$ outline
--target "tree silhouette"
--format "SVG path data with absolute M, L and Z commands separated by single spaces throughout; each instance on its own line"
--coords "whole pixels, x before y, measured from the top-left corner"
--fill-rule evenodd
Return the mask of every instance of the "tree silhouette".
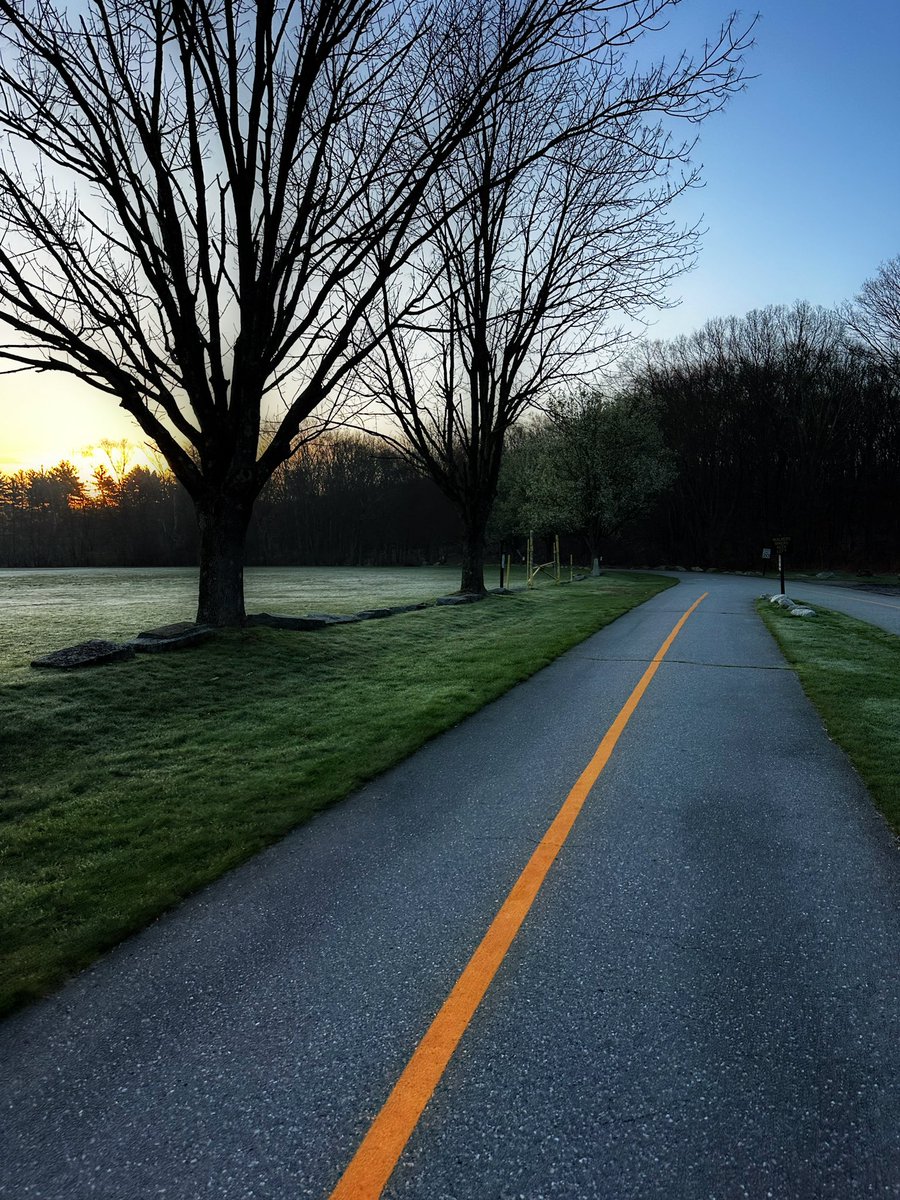
M 847 318 L 849 326 L 884 363 L 900 375 L 900 255 L 880 265 L 877 273 L 865 282 L 854 304 L 848 310 Z
M 373 347 L 364 318 L 374 299 L 429 232 L 424 194 L 497 92 L 554 63 L 589 51 L 598 11 L 632 6 L 570 0 L 452 0 L 439 8 L 423 0 L 90 0 L 80 6 L 54 5 L 46 0 L 0 0 L 0 129 L 6 141 L 0 164 L 0 317 L 12 334 L 0 351 L 12 368 L 72 372 L 117 400 L 159 450 L 194 502 L 200 533 L 199 620 L 225 626 L 243 620 L 243 548 L 254 503 L 265 482 L 346 395 L 347 374 Z
M 657 30 L 670 0 L 650 5 L 610 5 L 594 37 L 591 59 L 559 63 L 551 73 L 534 73 L 492 97 L 475 127 L 462 140 L 423 198 L 434 233 L 424 241 L 414 274 L 385 287 L 378 353 L 362 365 L 372 396 L 382 398 L 403 435 L 393 443 L 429 473 L 458 509 L 463 535 L 462 592 L 483 593 L 486 528 L 495 496 L 506 433 L 524 411 L 597 367 L 622 339 L 621 320 L 662 301 L 665 285 L 690 262 L 697 231 L 679 229 L 666 214 L 673 200 L 698 180 L 689 160 L 693 143 L 671 137 L 672 119 L 698 122 L 719 108 L 742 83 L 740 62 L 749 37 L 732 17 L 698 55 L 652 65 L 634 65 L 639 44 Z

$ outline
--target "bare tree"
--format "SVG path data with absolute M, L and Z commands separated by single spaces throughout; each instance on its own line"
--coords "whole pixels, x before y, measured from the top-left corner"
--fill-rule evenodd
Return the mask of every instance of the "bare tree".
M 655 31 L 673 3 L 659 0 L 653 4 L 608 5 L 588 59 L 555 61 L 551 70 L 532 74 L 494 93 L 476 128 L 467 135 L 426 194 L 425 203 L 434 231 L 418 260 L 415 276 L 384 287 L 380 352 L 364 365 L 373 396 L 381 396 L 402 436 L 380 430 L 434 478 L 459 510 L 463 535 L 462 592 L 483 592 L 485 532 L 496 490 L 506 432 L 525 410 L 597 366 L 602 356 L 609 356 L 624 335 L 609 318 L 636 317 L 646 305 L 661 302 L 665 286 L 689 263 L 698 233 L 678 228 L 665 214 L 674 199 L 698 180 L 689 160 L 693 142 L 672 139 L 671 117 L 697 122 L 721 106 L 742 81 L 740 62 L 749 38 L 732 16 L 698 56 L 644 68 L 635 65 L 637 43 Z
M 114 397 L 161 452 L 194 501 L 202 539 L 198 620 L 226 626 L 243 620 L 243 546 L 255 499 L 272 473 L 344 398 L 348 371 L 373 347 L 364 314 L 428 230 L 422 197 L 497 91 L 554 59 L 583 52 L 597 4 L 574 0 L 451 0 L 438 8 L 422 0 L 93 0 L 55 7 L 50 0 L 0 0 L 0 317 L 12 334 L 0 352 L 11 368 L 71 372 Z M 463 62 L 452 91 L 443 84 L 448 64 Z
M 874 277 L 866 281 L 846 317 L 848 325 L 881 360 L 896 371 L 900 370 L 900 255 L 882 264 Z

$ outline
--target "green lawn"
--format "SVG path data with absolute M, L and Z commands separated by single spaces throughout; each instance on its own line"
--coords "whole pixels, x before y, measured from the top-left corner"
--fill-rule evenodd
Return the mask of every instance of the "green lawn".
M 146 628 L 195 618 L 199 572 L 194 568 L 102 569 L 0 569 L 0 682 L 8 671 L 26 672 L 31 657 L 91 638 L 129 639 Z M 459 586 L 459 566 L 413 568 L 250 568 L 245 571 L 246 611 L 301 614 L 309 611 L 347 613 L 370 607 L 420 601 L 455 592 Z M 513 586 L 525 584 L 524 566 L 513 569 Z M 499 583 L 497 567 L 485 572 L 488 588 Z
M 820 714 L 830 736 L 847 753 L 887 820 L 900 833 L 900 638 L 862 621 L 816 606 L 816 618 L 792 618 L 785 610 L 760 600 L 756 606 L 790 664 L 795 668 L 803 687 Z
M 432 608 L 402 616 L 308 633 L 256 629 L 222 634 L 196 649 L 75 672 L 40 672 L 24 667 L 20 641 L 13 639 L 0 680 L 0 805 L 5 870 L 0 885 L 0 921 L 4 930 L 0 968 L 0 1010 L 40 993 L 196 888 L 217 876 L 542 667 L 575 643 L 675 581 L 648 575 L 607 575 L 570 586 L 543 588 L 457 608 Z M 58 580 L 53 603 L 29 612 L 28 639 L 35 650 L 74 642 Z M 408 570 L 404 584 L 353 597 L 350 609 L 380 601 L 423 598 L 420 574 Z M 91 614 L 90 588 L 80 588 L 78 621 L 96 637 L 117 633 L 110 604 Z M 181 611 L 144 611 L 134 596 L 121 628 L 133 634 L 142 626 L 185 614 Z M 284 605 L 281 610 L 305 612 L 312 604 Z M 314 607 L 338 609 L 337 601 Z

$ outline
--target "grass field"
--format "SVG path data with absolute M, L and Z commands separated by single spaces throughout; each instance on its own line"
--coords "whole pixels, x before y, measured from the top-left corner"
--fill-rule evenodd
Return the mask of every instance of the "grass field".
M 791 666 L 796 670 L 802 686 L 817 709 L 831 738 L 847 753 L 889 823 L 900 833 L 900 638 L 863 621 L 816 606 L 816 618 L 798 619 L 765 601 L 757 601 L 757 608 Z
M 0 1010 L 37 995 L 193 890 L 225 871 L 537 670 L 584 637 L 675 581 L 646 575 L 614 575 L 487 600 L 459 608 L 432 608 L 383 620 L 298 634 L 259 628 L 221 634 L 196 649 L 75 672 L 38 672 L 25 665 L 34 652 L 72 643 L 84 637 L 133 635 L 142 627 L 191 615 L 192 583 L 184 572 L 23 572 L 4 575 L 1 612 L 5 643 L 0 671 L 0 807 L 4 871 L 0 885 L 0 923 L 4 930 L 0 974 Z M 354 611 L 384 601 L 421 600 L 458 586 L 455 570 L 440 572 L 259 572 L 248 580 L 249 609 Z
M 6 671 L 26 667 L 35 655 L 93 638 L 128 639 L 146 628 L 195 618 L 197 599 L 197 569 L 124 569 L 0 570 L 0 681 Z M 459 588 L 459 567 L 418 568 L 248 568 L 245 573 L 246 610 L 302 614 L 308 611 L 346 613 L 369 607 L 426 600 L 454 592 Z M 513 586 L 525 584 L 524 567 L 513 567 Z M 497 568 L 485 572 L 488 588 L 499 583 Z

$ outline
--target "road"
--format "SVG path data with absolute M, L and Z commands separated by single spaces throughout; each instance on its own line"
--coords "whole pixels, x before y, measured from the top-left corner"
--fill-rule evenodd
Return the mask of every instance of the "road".
M 900 851 L 844 756 L 834 747 L 752 608 L 761 581 L 690 574 L 394 769 L 133 938 L 54 996 L 0 1026 L 2 1121 L 0 1196 L 21 1200 L 329 1198 L 428 1029 L 580 776 L 677 622 L 705 591 L 639 697 L 568 835 L 551 835 L 556 855 L 425 1106 L 388 1173 L 384 1197 L 447 1200 L 687 1198 L 900 1196 Z M 360 1183 L 344 1193 L 365 1200 Z

